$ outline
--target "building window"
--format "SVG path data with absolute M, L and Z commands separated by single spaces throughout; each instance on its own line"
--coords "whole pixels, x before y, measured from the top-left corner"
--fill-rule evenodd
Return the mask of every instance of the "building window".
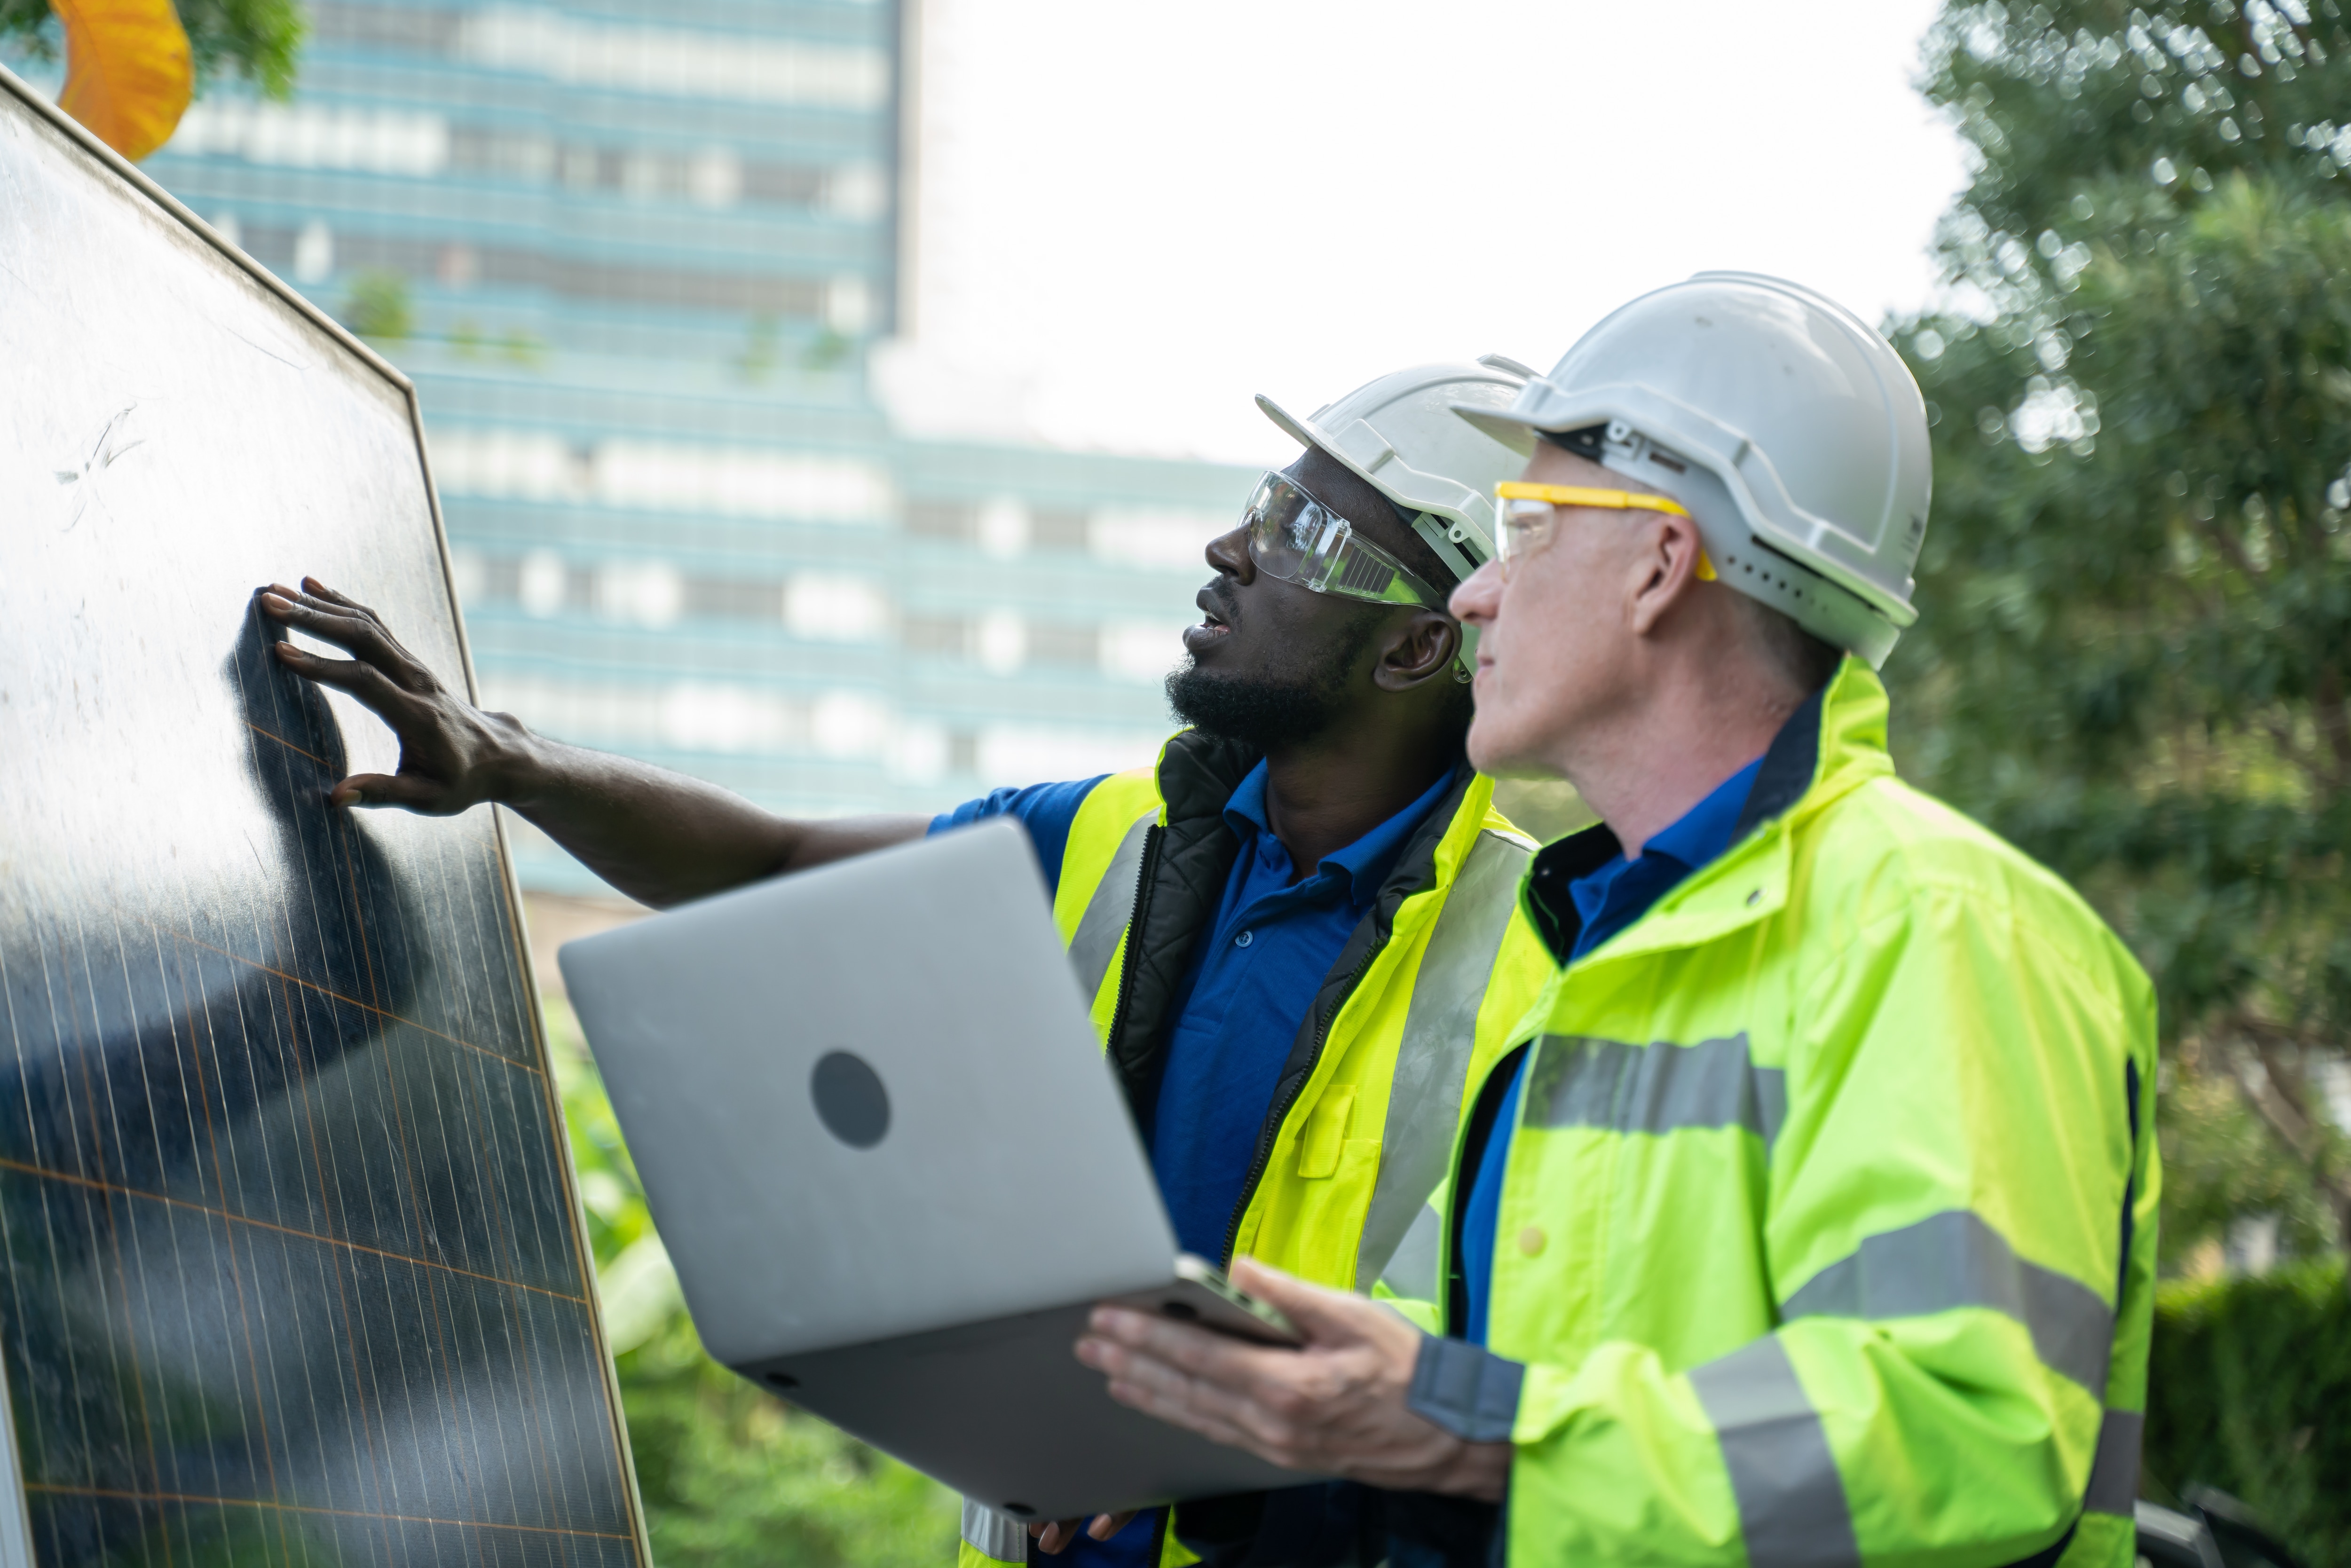
M 955 615 L 908 614 L 902 622 L 903 644 L 910 653 L 956 659 L 969 658 L 973 641 L 972 622 L 966 617 Z
M 480 597 L 488 602 L 515 602 L 522 597 L 522 561 L 517 558 L 494 557 L 486 559 L 482 564 Z
M 946 771 L 952 775 L 967 777 L 976 774 L 979 768 L 980 737 L 975 731 L 956 730 L 949 733 L 947 738 Z
M 891 620 L 890 604 L 877 585 L 864 579 L 827 573 L 810 572 L 794 575 L 787 584 L 785 594 L 785 618 L 794 635 L 816 641 L 858 643 L 879 641 L 887 635 Z
M 740 579 L 690 576 L 684 580 L 684 613 L 689 618 L 721 618 L 778 622 L 784 616 L 785 583 L 778 579 Z
M 1033 548 L 1042 550 L 1081 552 L 1088 549 L 1088 518 L 1084 512 L 1063 508 L 1036 508 L 1031 511 L 1029 539 Z
M 870 110 L 889 103 L 892 70 L 887 54 L 872 47 L 816 44 L 732 34 L 594 21 L 537 6 L 500 5 L 463 13 L 454 36 L 455 54 L 477 65 L 575 83 L 626 89 L 700 99 L 713 99 Z
M 443 117 L 430 113 L 225 99 L 190 105 L 164 150 L 176 155 L 234 157 L 258 163 L 430 177 L 441 173 L 451 162 L 453 134 Z
M 1092 624 L 1044 622 L 1031 622 L 1026 628 L 1026 653 L 1029 660 L 1040 664 L 1090 669 L 1097 664 L 1100 655 L 1100 630 Z
M 762 448 L 629 440 L 606 441 L 590 448 L 576 447 L 552 433 L 464 427 L 427 429 L 435 481 L 443 493 L 548 501 L 587 501 L 615 507 L 855 524 L 881 523 L 896 510 L 896 497 L 887 472 L 857 459 Z
M 923 498 L 909 499 L 904 512 L 906 531 L 916 538 L 956 542 L 969 542 L 976 538 L 977 529 L 977 508 L 966 502 Z
M 1177 570 L 1196 569 L 1203 564 L 1205 546 L 1234 527 L 1236 519 L 1231 513 L 1168 509 L 1113 507 L 1093 514 L 1089 528 L 1089 548 L 1096 557 L 1122 565 Z

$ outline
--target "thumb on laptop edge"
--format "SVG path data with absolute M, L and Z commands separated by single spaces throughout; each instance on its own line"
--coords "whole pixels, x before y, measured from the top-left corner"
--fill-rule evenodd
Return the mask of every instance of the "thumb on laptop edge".
M 1238 1288 L 1281 1311 L 1311 1343 L 1352 1342 L 1364 1337 L 1350 1321 L 1346 1308 L 1359 1302 L 1361 1298 L 1313 1285 L 1253 1258 L 1236 1257 L 1228 1275 Z

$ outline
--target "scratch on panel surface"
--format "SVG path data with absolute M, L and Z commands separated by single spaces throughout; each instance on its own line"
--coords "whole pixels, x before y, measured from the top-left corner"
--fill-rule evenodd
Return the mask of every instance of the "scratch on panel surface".
M 139 406 L 135 402 L 119 410 L 101 429 L 78 469 L 53 471 L 59 486 L 72 485 L 95 478 L 130 451 L 144 444 L 144 437 L 131 437 L 125 423 Z M 73 504 L 61 531 L 68 531 L 78 525 L 88 507 L 94 504 L 104 509 L 103 497 L 94 499 L 94 488 L 87 486 L 75 492 Z
M 213 322 L 219 329 L 266 356 L 300 372 L 306 372 L 311 368 L 308 363 L 278 350 L 286 347 L 281 341 L 277 349 L 248 333 L 222 322 Z

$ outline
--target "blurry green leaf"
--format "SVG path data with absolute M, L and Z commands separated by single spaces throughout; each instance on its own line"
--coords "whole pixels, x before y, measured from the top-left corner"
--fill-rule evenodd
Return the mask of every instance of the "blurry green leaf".
M 387 271 L 369 271 L 359 274 L 352 281 L 341 317 L 355 334 L 381 343 L 394 344 L 407 340 L 413 329 L 414 322 L 409 285 L 403 275 Z
M 267 97 L 282 100 L 290 96 L 296 78 L 298 54 L 309 28 L 306 16 L 298 0 L 176 0 L 194 56 L 199 96 L 219 77 L 243 78 Z
M 223 78 L 241 78 L 253 84 L 266 97 L 281 99 L 289 97 L 297 76 L 299 52 L 309 27 L 298 0 L 177 0 L 176 9 L 191 45 L 198 98 Z M 57 58 L 61 38 L 47 0 L 0 0 L 0 44 L 11 45 L 43 61 Z
M 674 1269 L 658 1235 L 646 1234 L 629 1245 L 610 1264 L 599 1269 L 599 1286 L 608 1339 L 616 1356 L 637 1347 L 655 1333 L 682 1308 L 683 1300 Z

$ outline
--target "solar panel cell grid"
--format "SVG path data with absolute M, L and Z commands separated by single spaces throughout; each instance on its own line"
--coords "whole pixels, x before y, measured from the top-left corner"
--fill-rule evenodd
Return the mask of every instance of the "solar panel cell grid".
M 40 1563 L 640 1564 L 642 1534 L 500 838 L 486 808 L 449 821 L 331 811 L 325 790 L 347 771 L 392 764 L 381 725 L 284 672 L 248 600 L 252 583 L 307 566 L 376 597 L 444 681 L 466 679 L 405 389 L 203 243 L 147 192 L 51 122 L 0 76 L 0 1352 L 18 1480 L 0 1467 L 0 1564 L 30 1552 Z

